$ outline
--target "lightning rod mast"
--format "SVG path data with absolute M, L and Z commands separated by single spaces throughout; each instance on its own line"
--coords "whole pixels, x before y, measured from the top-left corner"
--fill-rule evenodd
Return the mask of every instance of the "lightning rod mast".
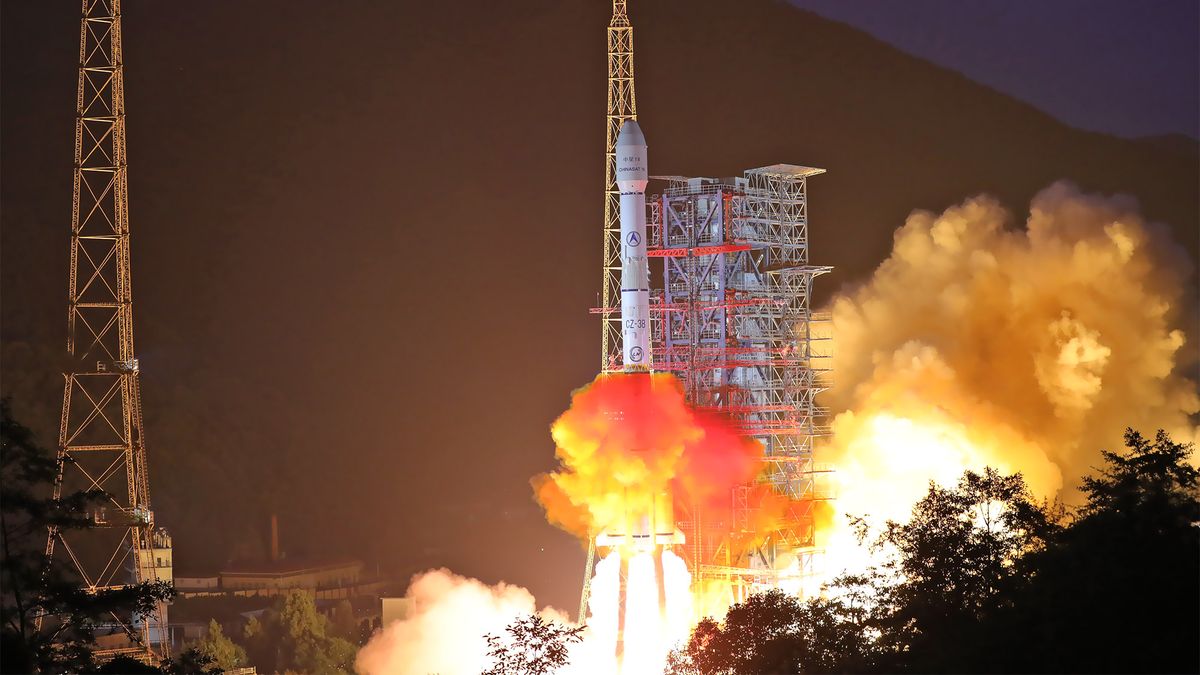
M 77 87 L 68 310 L 68 359 L 58 442 L 58 473 L 54 487 L 54 498 L 80 491 L 103 490 L 105 499 L 90 508 L 91 527 L 80 529 L 50 527 L 46 549 L 47 567 L 89 594 L 115 590 L 160 578 L 155 553 L 168 547 L 166 532 L 156 530 L 149 495 L 138 364 L 133 341 L 125 114 L 120 0 L 83 0 Z M 95 655 L 101 660 L 122 654 L 152 662 L 169 654 L 163 607 L 159 607 L 148 615 L 127 615 L 113 611 L 99 633 L 110 638 Z
M 620 192 L 616 182 L 616 140 L 625 121 L 637 119 L 634 79 L 633 28 L 628 17 L 626 0 L 613 0 L 611 17 L 607 32 L 607 91 L 602 279 L 600 305 L 597 309 L 601 314 L 601 372 L 621 371 L 623 364 L 623 353 L 621 313 L 609 311 L 620 301 L 622 272 L 620 210 Z M 578 618 L 580 624 L 586 619 L 591 579 L 594 573 L 595 553 L 595 535 L 590 537 Z

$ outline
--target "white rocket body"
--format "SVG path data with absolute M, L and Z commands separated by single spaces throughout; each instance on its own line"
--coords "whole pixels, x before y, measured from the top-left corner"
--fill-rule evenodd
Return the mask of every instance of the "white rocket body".
M 616 181 L 620 194 L 620 221 L 622 269 L 621 304 L 624 372 L 649 372 L 651 365 L 649 298 L 649 280 L 647 250 L 645 193 L 648 182 L 647 148 L 644 136 L 636 121 L 629 120 L 622 125 L 615 146 Z
M 649 272 L 647 250 L 646 204 L 645 191 L 648 183 L 647 146 L 642 132 L 636 121 L 629 120 L 622 125 L 615 146 L 616 181 L 620 195 L 620 219 L 622 272 L 621 305 L 624 373 L 649 373 L 651 369 L 651 341 L 649 303 Z M 685 543 L 684 535 L 675 526 L 672 496 L 665 493 L 640 501 L 627 497 L 623 520 L 608 525 L 595 539 L 597 546 L 640 551 L 651 551 L 658 547 Z

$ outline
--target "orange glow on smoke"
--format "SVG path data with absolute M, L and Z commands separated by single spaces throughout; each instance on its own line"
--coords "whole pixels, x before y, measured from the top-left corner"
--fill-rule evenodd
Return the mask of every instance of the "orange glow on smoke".
M 1119 447 L 1125 426 L 1151 431 L 1161 427 L 1179 439 L 1200 442 L 1200 394 L 1186 367 L 1198 361 L 1190 261 L 1126 199 L 1083 195 L 1069 185 L 1055 185 L 1034 198 L 1025 227 L 1012 228 L 1010 214 L 989 198 L 971 199 L 940 214 L 915 212 L 895 235 L 894 251 L 864 284 L 842 291 L 831 303 L 834 383 L 821 402 L 835 413 L 831 436 L 816 447 L 818 461 L 833 468 L 832 485 L 817 483 L 818 498 L 835 497 L 834 502 L 792 503 L 760 483 L 747 497 L 751 522 L 718 525 L 739 532 L 723 550 L 742 550 L 799 512 L 810 517 L 816 528 L 817 575 L 780 574 L 782 589 L 812 595 L 817 582 L 847 568 L 859 570 L 877 557 L 859 544 L 845 516 L 865 516 L 878 528 L 888 519 L 904 521 L 931 481 L 951 486 L 966 469 L 1021 472 L 1036 497 L 1064 497 L 1099 463 L 1098 449 Z M 721 418 L 701 416 L 686 405 L 679 384 L 671 375 L 603 375 L 573 394 L 570 408 L 552 425 L 559 468 L 532 480 L 536 495 L 552 522 L 583 540 L 611 528 L 629 534 L 633 513 L 669 521 L 671 505 L 712 509 L 712 522 L 729 519 L 731 487 L 751 484 L 762 466 L 759 444 L 743 439 Z M 709 578 L 693 582 L 681 558 L 697 541 L 674 548 L 650 545 L 602 550 L 594 571 L 585 639 L 572 648 L 570 673 L 658 672 L 665 652 L 701 616 L 723 617 L 732 597 L 729 584 Z M 399 672 L 478 672 L 488 666 L 483 632 L 499 633 L 514 617 L 537 610 L 529 592 L 504 584 L 492 587 L 442 571 L 424 573 L 408 591 L 416 613 L 382 632 L 359 655 L 358 669 L 370 675 Z M 628 564 L 624 657 L 623 668 L 617 666 L 622 559 Z M 775 560 L 776 571 L 798 570 L 801 556 L 784 551 Z M 662 579 L 646 575 L 661 554 Z M 562 615 L 543 610 L 547 619 L 566 621 Z
M 834 423 L 835 451 L 841 455 L 835 475 L 838 517 L 819 531 L 819 544 L 826 550 L 825 569 L 833 575 L 845 570 L 858 571 L 880 561 L 878 553 L 858 544 L 847 517 L 864 517 L 875 528 L 881 527 L 888 520 L 907 521 L 913 504 L 925 495 L 931 482 L 943 487 L 952 487 L 966 470 L 980 471 L 990 466 L 1004 473 L 1024 472 L 1035 495 L 1053 495 L 1061 486 L 1061 476 L 1056 467 L 1031 451 L 1029 442 L 1014 435 L 1001 425 L 991 424 L 985 419 L 976 419 L 967 425 L 939 408 L 900 404 L 841 414 Z
M 711 604 L 694 598 L 687 564 L 669 548 L 675 527 L 673 504 L 728 509 L 732 487 L 752 481 L 760 469 L 761 446 L 742 437 L 723 417 L 696 411 L 687 404 L 677 379 L 671 374 L 616 374 L 599 375 L 592 383 L 574 392 L 570 408 L 551 426 L 560 469 L 533 478 L 533 488 L 550 521 L 582 539 L 602 534 L 625 534 L 625 543 L 614 544 L 596 566 L 587 621 L 592 637 L 588 646 L 598 669 L 615 671 L 619 625 L 619 570 L 623 560 L 627 566 L 623 654 L 619 669 L 622 673 L 661 673 L 669 650 L 685 638 L 697 618 L 696 610 Z M 763 495 L 762 500 L 777 508 L 763 510 L 766 518 L 779 517 L 789 506 L 775 503 Z M 662 578 L 657 578 L 656 558 L 661 558 Z M 636 543 L 630 533 L 643 535 Z
M 679 503 L 717 506 L 728 502 L 731 487 L 751 481 L 759 470 L 760 445 L 740 437 L 734 428 L 718 416 L 697 412 L 687 405 L 677 379 L 669 374 L 616 374 L 600 374 L 592 383 L 573 393 L 571 407 L 551 425 L 560 470 L 537 476 L 532 481 L 536 495 L 551 522 L 583 539 L 609 528 L 624 529 L 630 511 L 645 512 L 659 495 L 670 494 Z
M 915 211 L 895 234 L 894 250 L 865 283 L 843 292 L 832 302 L 833 372 L 837 375 L 823 402 L 836 412 L 830 439 L 818 448 L 818 460 L 835 466 L 837 519 L 823 534 L 828 573 L 840 566 L 859 567 L 872 557 L 856 546 L 845 515 L 865 517 L 877 528 L 888 519 L 906 521 L 931 482 L 949 487 L 965 471 L 993 467 L 1005 473 L 1021 472 L 1034 496 L 1075 501 L 1074 487 L 1100 463 L 1099 450 L 1120 447 L 1123 428 L 1165 429 L 1178 438 L 1200 438 L 1193 416 L 1200 410 L 1196 384 L 1182 367 L 1197 360 L 1196 337 L 1184 331 L 1196 318 L 1187 287 L 1191 264 L 1160 227 L 1145 221 L 1129 198 L 1084 195 L 1068 184 L 1057 184 L 1034 197 L 1024 228 L 1012 227 L 1012 216 L 989 197 L 972 198 L 939 214 Z

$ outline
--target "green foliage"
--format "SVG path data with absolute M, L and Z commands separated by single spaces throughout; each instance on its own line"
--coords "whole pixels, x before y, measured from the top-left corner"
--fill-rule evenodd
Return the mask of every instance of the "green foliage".
M 799 672 L 814 673 L 861 671 L 867 663 L 866 647 L 869 642 L 861 613 L 843 599 L 815 599 L 803 602 L 781 590 L 759 594 L 731 607 L 722 624 L 706 618 L 697 625 L 685 647 L 671 654 L 668 670 L 672 675 L 702 675 L 757 673 L 765 674 Z
M 206 657 L 211 664 L 221 670 L 229 670 L 244 667 L 248 664 L 248 660 L 246 650 L 224 634 L 221 624 L 214 619 L 209 622 L 208 634 L 191 646 L 199 653 Z
M 1200 661 L 1200 471 L 1189 464 L 1192 446 L 1176 443 L 1160 431 L 1153 442 L 1130 430 L 1126 435 L 1127 453 L 1103 452 L 1105 466 L 1083 484 L 1086 503 L 1068 520 L 1061 507 L 1034 503 L 1019 475 L 1005 476 L 990 469 L 981 474 L 967 472 L 953 489 L 931 486 L 906 523 L 889 522 L 874 544 L 896 554 L 888 563 L 859 575 L 840 578 L 831 585 L 831 598 L 802 602 L 778 592 L 755 596 L 731 608 L 721 623 L 706 619 L 697 626 L 686 646 L 671 655 L 670 672 L 680 675 L 799 672 L 1198 672 Z
M 989 467 L 982 475 L 967 471 L 954 488 L 944 489 L 932 484 L 926 496 L 915 505 L 909 523 L 889 522 L 877 545 L 894 548 L 898 556 L 885 565 L 876 584 L 874 623 L 882 635 L 878 655 L 891 669 L 932 670 L 940 663 L 965 658 L 972 648 L 969 638 L 985 618 L 1003 603 L 1021 577 L 1014 564 L 1022 555 L 1041 548 L 1056 528 L 1050 510 L 1034 503 L 1020 475 L 1004 476 Z
M 223 672 L 222 668 L 215 664 L 213 658 L 193 647 L 188 647 L 179 655 L 162 663 L 161 672 L 173 675 L 217 675 Z
M 331 630 L 333 635 L 351 642 L 357 643 L 359 635 L 359 626 L 355 620 L 353 607 L 349 599 L 342 599 L 336 604 L 332 613 Z
M 1023 573 L 1029 580 L 1014 598 L 1013 607 L 993 621 L 996 632 L 1028 645 L 1020 650 L 995 649 L 995 663 L 1010 670 L 1117 672 L 1200 672 L 1200 473 L 1189 461 L 1192 445 L 1175 443 L 1161 430 L 1152 442 L 1130 429 L 1125 438 L 1127 453 L 1105 452 L 1103 469 L 1083 483 L 1087 501 L 1071 524 L 1043 550 L 1022 561 Z
M 262 672 L 278 672 L 291 671 L 320 675 L 352 672 L 357 649 L 353 643 L 331 634 L 328 620 L 318 613 L 313 596 L 306 591 L 297 589 L 279 597 L 260 619 L 251 619 L 245 630 L 248 652 L 252 663 Z
M 95 526 L 88 516 L 88 506 L 107 497 L 103 491 L 77 492 L 53 498 L 51 488 L 57 473 L 57 461 L 37 444 L 30 430 L 12 418 L 9 400 L 0 401 L 0 478 L 4 489 L 0 505 L 0 550 L 3 593 L 0 607 L 3 671 L 8 672 L 84 672 L 96 668 L 91 652 L 97 627 L 110 621 L 112 615 L 125 616 L 150 613 L 158 603 L 171 599 L 175 592 L 168 582 L 144 583 L 96 593 L 85 593 L 56 569 L 46 570 L 44 552 L 48 528 L 81 529 Z M 35 618 L 46 617 L 40 630 Z
M 543 675 L 554 672 L 568 663 L 568 646 L 582 639 L 583 627 L 567 627 L 532 614 L 513 621 L 506 627 L 507 639 L 491 634 L 485 635 L 492 665 L 482 675 Z

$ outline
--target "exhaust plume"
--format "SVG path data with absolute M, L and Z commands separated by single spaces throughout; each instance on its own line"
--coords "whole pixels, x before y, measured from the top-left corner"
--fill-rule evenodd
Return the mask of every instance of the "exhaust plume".
M 1099 449 L 1119 446 L 1123 428 L 1166 429 L 1178 438 L 1197 438 L 1193 415 L 1200 409 L 1196 384 L 1180 372 L 1195 361 L 1195 346 L 1183 329 L 1194 322 L 1194 296 L 1186 289 L 1192 265 L 1162 226 L 1144 221 L 1131 198 L 1085 195 L 1069 184 L 1055 184 L 1034 197 L 1025 230 L 1006 228 L 1010 216 L 990 197 L 973 198 L 942 213 L 914 212 L 896 233 L 893 251 L 865 284 L 836 298 L 832 304 L 836 385 L 825 400 L 837 414 L 822 460 L 835 465 L 839 490 L 838 511 L 843 515 L 904 519 L 932 480 L 949 485 L 966 469 L 989 465 L 1008 472 L 1021 471 L 1036 495 L 1071 500 L 1073 489 L 1097 461 Z M 844 517 L 834 527 L 830 549 L 845 549 Z
M 668 374 L 617 374 L 599 374 L 592 383 L 572 393 L 571 407 L 553 423 L 551 431 L 561 469 L 535 477 L 532 482 L 536 496 L 553 523 L 583 539 L 608 527 L 620 524 L 631 508 L 644 508 L 647 501 L 667 492 L 679 503 L 709 505 L 727 500 L 731 487 L 752 480 L 759 468 L 760 446 L 739 436 L 735 428 L 722 418 L 696 411 L 687 404 L 677 378 Z

